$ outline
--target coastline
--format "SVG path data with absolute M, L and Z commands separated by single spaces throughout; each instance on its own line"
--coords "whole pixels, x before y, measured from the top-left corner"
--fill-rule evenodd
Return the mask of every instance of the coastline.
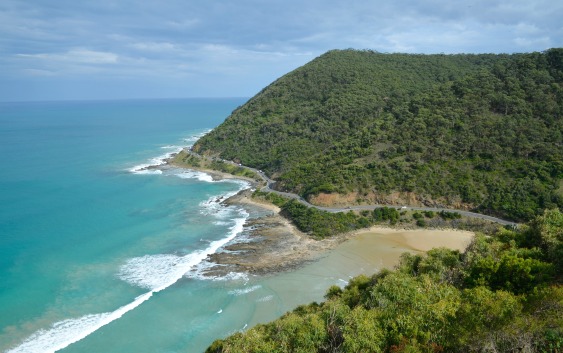
M 357 257 L 354 267 L 371 267 L 371 272 L 394 267 L 398 262 L 401 254 L 405 252 L 422 253 L 436 247 L 446 247 L 462 251 L 468 246 L 475 232 L 452 229 L 403 229 L 381 226 L 376 226 L 317 240 L 300 231 L 288 220 L 280 215 L 280 208 L 270 203 L 251 198 L 251 193 L 261 184 L 255 180 L 242 176 L 236 176 L 225 172 L 199 167 L 187 167 L 173 162 L 173 157 L 166 162 L 167 166 L 198 171 L 210 175 L 214 180 L 231 179 L 245 180 L 251 186 L 222 201 L 226 205 L 231 205 L 260 210 L 262 216 L 245 221 L 243 235 L 222 247 L 219 251 L 208 256 L 205 261 L 209 264 L 200 274 L 212 277 L 223 277 L 233 272 L 255 275 L 269 275 L 295 269 L 312 262 L 332 256 L 332 252 L 345 252 Z
M 242 176 L 239 176 L 211 169 L 191 166 L 188 167 L 184 165 L 174 162 L 174 158 L 177 154 L 173 154 L 170 158 L 166 159 L 164 165 L 155 166 L 147 168 L 148 169 L 154 168 L 155 169 L 161 169 L 164 167 L 169 167 L 190 170 L 201 172 L 210 175 L 214 181 L 226 179 L 233 179 L 242 180 L 250 183 L 250 187 L 253 188 L 257 187 L 260 184 L 254 179 Z
M 227 205 L 234 205 L 259 209 L 268 214 L 264 216 L 247 220 L 244 226 L 245 230 L 245 236 L 243 240 L 239 239 L 227 245 L 217 252 L 209 256 L 206 261 L 212 265 L 202 273 L 209 276 L 224 276 L 231 272 L 240 272 L 257 275 L 267 275 L 293 269 L 319 258 L 326 252 L 343 241 L 343 237 L 336 237 L 321 241 L 315 240 L 299 230 L 288 220 L 279 214 L 280 209 L 274 205 L 261 202 L 251 199 L 251 189 L 246 189 L 222 202 Z
M 165 166 L 197 171 L 210 175 L 215 181 L 225 179 L 233 179 L 244 180 L 251 186 L 222 201 L 223 204 L 258 209 L 267 215 L 247 220 L 244 225 L 244 240 L 240 236 L 232 242 L 224 246 L 217 252 L 207 257 L 205 261 L 210 264 L 200 273 L 204 276 L 213 277 L 224 277 L 233 272 L 255 275 L 268 275 L 293 269 L 318 259 L 329 250 L 346 240 L 347 235 L 341 234 L 321 241 L 313 239 L 306 234 L 300 231 L 288 220 L 280 215 L 280 208 L 272 204 L 253 199 L 251 195 L 255 188 L 259 187 L 261 183 L 251 178 L 233 175 L 228 173 L 206 168 L 182 165 L 174 162 L 175 155 L 166 160 Z

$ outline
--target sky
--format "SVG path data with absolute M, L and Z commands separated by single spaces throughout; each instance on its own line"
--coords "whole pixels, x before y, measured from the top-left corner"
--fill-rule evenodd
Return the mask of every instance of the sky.
M 331 49 L 369 49 L 381 52 L 424 53 L 514 53 L 540 51 L 555 47 L 563 47 L 563 1 L 557 0 L 304 0 L 136 0 L 0 0 L 0 101 L 74 100 L 206 97 L 250 97 L 281 76 L 303 65 Z

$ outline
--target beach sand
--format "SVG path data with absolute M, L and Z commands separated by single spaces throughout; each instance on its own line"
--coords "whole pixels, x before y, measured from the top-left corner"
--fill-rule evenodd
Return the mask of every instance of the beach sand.
M 405 252 L 419 254 L 438 247 L 444 247 L 455 250 L 464 251 L 473 238 L 474 233 L 466 231 L 450 230 L 430 230 L 426 229 L 406 230 L 373 227 L 367 230 L 358 231 L 345 242 L 338 246 L 320 261 L 325 262 L 324 266 L 333 267 L 349 268 L 351 272 L 358 272 L 358 268 L 364 273 L 371 274 L 385 268 L 392 268 L 398 264 L 401 254 Z

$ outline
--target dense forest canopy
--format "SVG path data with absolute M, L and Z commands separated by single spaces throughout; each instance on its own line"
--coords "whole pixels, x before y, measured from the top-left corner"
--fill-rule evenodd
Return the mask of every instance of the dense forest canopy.
M 355 195 L 354 201 L 364 203 L 386 202 L 386 196 L 395 193 L 410 193 L 418 203 L 468 208 L 517 220 L 527 220 L 552 207 L 563 207 L 563 49 L 551 49 L 541 53 L 502 55 L 429 55 L 383 54 L 371 51 L 333 50 L 277 80 L 232 113 L 223 124 L 201 139 L 194 147 L 196 151 L 236 161 L 263 170 L 278 181 L 278 189 L 296 192 L 314 202 L 317 195 Z

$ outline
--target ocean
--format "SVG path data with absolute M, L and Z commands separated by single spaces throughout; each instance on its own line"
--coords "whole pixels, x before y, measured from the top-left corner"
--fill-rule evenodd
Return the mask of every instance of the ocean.
M 351 275 L 367 270 L 356 264 L 345 266 L 349 259 L 311 263 L 293 271 L 262 276 L 234 273 L 218 278 L 203 277 L 200 272 L 210 265 L 204 259 L 230 242 L 244 241 L 243 224 L 247 219 L 264 215 L 268 211 L 219 204 L 218 200 L 250 186 L 241 180 L 213 181 L 210 176 L 199 172 L 165 167 L 146 170 L 146 166 L 159 166 L 173 153 L 191 145 L 200 137 L 218 125 L 238 106 L 246 101 L 241 98 L 220 99 L 145 100 L 64 102 L 0 103 L 0 155 L 2 162 L 0 173 L 0 352 L 18 353 L 75 352 L 109 353 L 202 352 L 215 340 L 276 318 L 298 305 L 321 300 L 330 284 L 344 285 Z
M 220 123 L 246 99 L 220 99 L 144 100 L 64 102 L 0 103 L 0 249 L 0 352 L 137 352 L 202 352 L 213 340 L 275 318 L 298 304 L 322 298 L 327 283 L 321 281 L 301 295 L 295 295 L 290 273 L 262 278 L 233 273 L 223 278 L 205 278 L 200 275 L 207 256 L 240 237 L 246 218 L 257 216 L 253 210 L 218 204 L 218 197 L 231 195 L 248 186 L 247 182 L 232 180 L 214 182 L 207 174 L 178 169 L 145 170 L 146 165 L 160 165 L 167 156 L 191 144 Z

